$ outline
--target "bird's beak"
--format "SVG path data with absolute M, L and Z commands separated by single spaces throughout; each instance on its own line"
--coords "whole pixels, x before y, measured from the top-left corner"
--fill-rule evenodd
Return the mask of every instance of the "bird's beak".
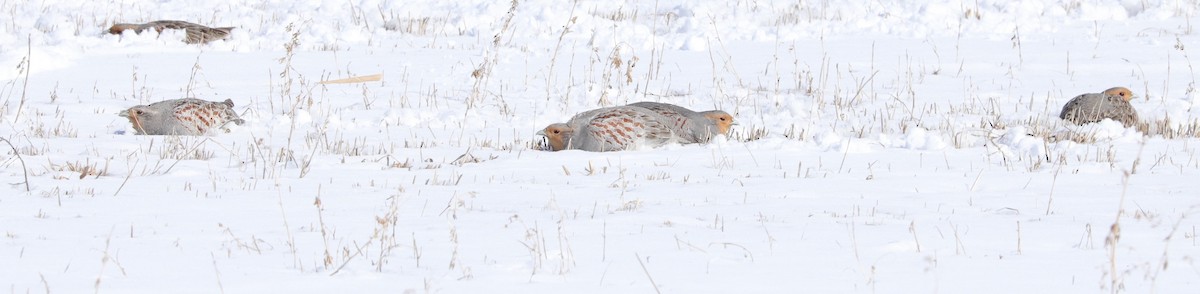
M 126 110 L 122 110 L 122 111 L 118 113 L 118 116 L 125 117 L 129 117 L 129 112 L 127 108 Z
M 539 130 L 536 134 L 536 135 L 545 136 L 546 136 L 545 131 L 543 130 Z

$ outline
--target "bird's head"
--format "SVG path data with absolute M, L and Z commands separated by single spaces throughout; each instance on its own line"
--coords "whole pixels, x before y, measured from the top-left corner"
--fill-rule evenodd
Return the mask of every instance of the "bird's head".
M 122 111 L 117 115 L 127 118 L 138 132 L 145 132 L 143 125 L 147 118 L 155 115 L 155 111 L 150 109 L 144 105 L 139 105 Z
M 731 127 L 736 124 L 733 117 L 729 114 L 723 111 L 719 110 L 713 110 L 711 111 L 706 111 L 702 113 L 705 117 L 712 121 L 716 126 L 719 133 L 723 135 L 727 135 Z
M 1106 90 L 1102 93 L 1110 96 L 1114 96 L 1122 98 L 1126 101 L 1131 101 L 1134 97 L 1133 92 L 1127 88 L 1123 87 L 1114 87 Z
M 546 137 L 548 143 L 551 151 L 559 151 L 565 149 L 567 146 L 568 140 L 574 135 L 574 129 L 564 123 L 557 123 L 547 126 L 536 134 Z
M 122 34 L 126 30 L 134 30 L 136 31 L 139 27 L 139 25 L 135 24 L 119 23 L 115 23 L 109 28 L 108 33 L 111 34 Z

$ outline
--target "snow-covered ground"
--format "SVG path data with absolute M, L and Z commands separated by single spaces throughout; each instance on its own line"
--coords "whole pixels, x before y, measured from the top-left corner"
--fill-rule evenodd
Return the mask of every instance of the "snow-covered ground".
M 18 151 L 0 141 L 0 281 L 0 293 L 927 293 L 1195 293 L 1200 287 L 1200 155 L 1200 100 L 1193 61 L 1200 64 L 1200 0 L 552 1 L 96 1 L 50 0 L 0 2 L 0 135 Z M 535 131 L 583 110 L 640 101 L 670 102 L 699 110 L 726 109 L 739 121 L 731 136 L 712 143 L 604 153 L 539 151 Z M 217 101 L 231 98 L 247 124 L 210 137 L 138 136 L 118 111 L 135 105 L 188 96 Z M 1111 121 L 1081 126 L 1064 125 L 1056 115 L 1071 96 L 1128 86 L 1145 125 L 1129 129 Z M 183 32 L 107 35 L 110 24 L 160 19 L 237 27 L 229 39 L 205 45 L 183 44 Z M 382 73 L 381 82 L 317 85 L 317 81 Z

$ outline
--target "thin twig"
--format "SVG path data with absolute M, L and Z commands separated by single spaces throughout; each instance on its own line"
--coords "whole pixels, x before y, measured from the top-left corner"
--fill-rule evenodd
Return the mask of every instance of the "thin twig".
M 215 258 L 215 253 L 210 252 L 210 256 L 212 257 L 212 263 L 214 270 L 217 284 L 220 291 L 220 293 L 224 294 L 225 293 L 221 279 L 221 277 L 219 269 L 217 265 L 217 262 Z
M 113 196 L 116 197 L 126 184 L 131 177 L 135 168 L 137 164 L 140 159 L 135 159 L 135 161 L 131 166 L 130 164 L 130 169 L 126 177 L 116 191 Z
M 4 138 L 0 138 L 0 141 L 3 141 L 8 144 L 13 151 L 14 155 L 18 158 L 22 166 L 24 177 L 24 182 L 27 192 L 31 191 L 29 184 L 28 173 L 25 163 L 20 155 L 18 151 L 14 146 L 8 139 Z
M 652 285 L 656 292 L 656 293 L 661 294 L 661 292 L 654 281 L 647 268 L 641 258 L 639 254 L 635 253 L 635 257 L 636 257 L 644 272 L 647 276 Z
M 25 66 L 24 70 L 25 78 L 24 78 L 22 91 L 21 100 L 19 104 L 13 122 L 17 121 L 21 115 L 23 107 L 26 101 L 27 97 L 26 95 L 28 86 L 29 74 L 31 70 L 31 60 L 32 44 L 31 33 L 27 37 L 27 55 L 25 59 Z

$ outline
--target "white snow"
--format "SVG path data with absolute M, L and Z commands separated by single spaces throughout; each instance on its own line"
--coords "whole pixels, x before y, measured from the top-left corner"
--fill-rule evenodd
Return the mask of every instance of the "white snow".
M 0 2 L 0 139 L 0 162 L 0 257 L 0 288 L 12 293 L 873 293 L 1190 293 L 1200 289 L 1196 227 L 1200 224 L 1200 110 L 1192 61 L 1200 42 L 1195 30 L 1200 2 L 1190 0 L 556 1 L 384 1 L 45 1 Z M 639 101 L 670 102 L 697 110 L 723 109 L 739 121 L 730 136 L 705 145 L 678 145 L 608 153 L 538 151 L 535 131 L 585 110 Z M 129 106 L 187 96 L 216 101 L 231 98 L 246 124 L 212 137 L 135 136 L 129 122 L 115 114 Z M 1057 118 L 1061 105 L 1072 97 L 1116 86 L 1130 87 L 1146 129 L 1128 128 L 1112 121 L 1072 127 Z M 182 43 L 183 32 L 107 35 L 110 24 L 161 19 L 237 27 L 229 39 L 199 46 Z M 381 82 L 321 85 L 318 81 L 383 73 Z

